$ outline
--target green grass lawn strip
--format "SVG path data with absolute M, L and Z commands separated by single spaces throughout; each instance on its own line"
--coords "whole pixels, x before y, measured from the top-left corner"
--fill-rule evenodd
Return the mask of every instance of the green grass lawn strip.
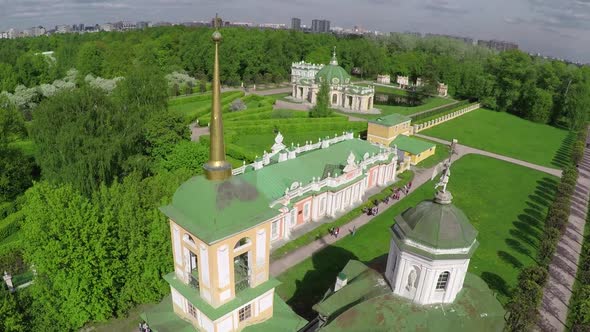
M 550 126 L 529 121 L 510 114 L 497 112 L 484 109 L 479 109 L 419 133 L 447 140 L 458 139 L 460 144 L 504 155 L 548 167 L 559 168 L 567 164 L 569 159 L 571 146 L 573 138 L 568 136 L 568 131 Z

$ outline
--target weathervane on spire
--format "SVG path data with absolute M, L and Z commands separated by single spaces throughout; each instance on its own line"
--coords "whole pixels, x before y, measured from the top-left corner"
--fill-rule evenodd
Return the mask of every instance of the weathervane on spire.
M 336 56 L 336 46 L 333 47 L 333 51 L 332 58 L 330 64 L 333 65 L 338 65 L 338 62 Z

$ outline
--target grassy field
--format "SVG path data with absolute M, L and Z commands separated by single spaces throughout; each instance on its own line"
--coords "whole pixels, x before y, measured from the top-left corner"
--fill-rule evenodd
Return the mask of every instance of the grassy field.
M 458 139 L 461 144 L 512 157 L 548 167 L 560 168 L 567 164 L 567 159 L 570 155 L 569 150 L 573 141 L 567 131 L 546 125 L 535 123 L 510 114 L 497 112 L 484 109 L 480 109 L 469 113 L 453 120 L 424 131 L 419 134 L 441 138 L 449 141 L 454 138 Z
M 454 195 L 454 204 L 463 210 L 470 219 L 474 227 L 479 231 L 478 240 L 480 244 L 471 261 L 469 270 L 485 280 L 504 305 L 510 297 L 510 287 L 515 286 L 517 275 L 522 267 L 533 264 L 542 227 L 541 225 L 554 191 L 557 179 L 539 172 L 497 160 L 475 155 L 469 155 L 457 161 L 453 167 L 453 175 L 449 184 L 449 189 Z M 355 237 L 347 236 L 287 271 L 278 278 L 282 283 L 277 289 L 281 297 L 305 317 L 312 317 L 311 306 L 318 301 L 334 282 L 338 273 L 350 259 L 356 259 L 380 266 L 384 264 L 389 247 L 390 235 L 389 228 L 393 223 L 393 217 L 423 200 L 433 198 L 433 181 L 424 185 L 357 231 Z M 343 229 L 343 234 L 347 234 L 349 230 Z

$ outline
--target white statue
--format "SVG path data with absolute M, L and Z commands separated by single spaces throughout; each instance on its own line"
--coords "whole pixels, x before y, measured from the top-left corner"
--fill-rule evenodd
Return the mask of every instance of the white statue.
M 355 162 L 355 156 L 352 151 L 350 153 L 347 159 L 347 164 L 344 169 L 343 168 L 344 173 L 348 173 L 348 172 L 356 170 L 358 167 Z
M 272 147 L 271 149 L 273 153 L 275 153 L 285 148 L 286 146 L 282 143 L 284 138 L 280 132 L 278 132 L 276 137 L 275 138 L 275 143 Z
M 408 278 L 407 289 L 410 290 L 411 288 L 415 288 L 416 286 L 417 273 L 415 269 L 412 269 L 408 276 Z
M 445 168 L 443 171 L 438 183 L 435 185 L 435 189 L 437 189 L 442 186 L 442 193 L 446 193 L 446 188 L 451 174 L 450 169 L 450 163 L 446 162 L 445 163 Z

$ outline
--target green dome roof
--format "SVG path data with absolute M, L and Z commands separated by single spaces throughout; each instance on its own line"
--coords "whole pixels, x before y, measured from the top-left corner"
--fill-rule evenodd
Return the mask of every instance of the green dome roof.
M 351 76 L 341 67 L 335 64 L 331 64 L 324 66 L 321 70 L 317 72 L 316 77 L 315 75 L 316 82 L 321 83 L 326 81 L 330 84 L 350 84 L 350 80 Z
M 423 201 L 413 208 L 408 209 L 394 219 L 396 220 L 395 228 L 401 229 L 401 234 L 404 238 L 435 249 L 455 249 L 471 247 L 476 239 L 477 232 L 463 212 L 452 204 L 443 204 L 430 200 L 428 201 Z

